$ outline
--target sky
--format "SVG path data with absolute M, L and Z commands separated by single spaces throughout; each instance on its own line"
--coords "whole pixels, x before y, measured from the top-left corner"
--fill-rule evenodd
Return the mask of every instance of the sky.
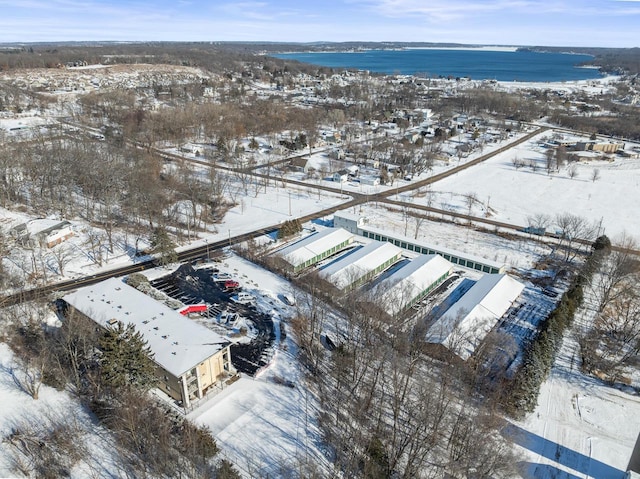
M 640 0 L 267 0 L 263 1 L 189 0 L 0 0 L 0 42 L 79 41 L 263 41 L 281 42 L 364 41 L 438 42 L 497 45 L 624 47 L 640 47 Z

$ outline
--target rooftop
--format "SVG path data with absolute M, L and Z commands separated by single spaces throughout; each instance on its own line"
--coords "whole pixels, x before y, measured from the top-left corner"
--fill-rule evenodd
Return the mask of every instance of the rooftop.
M 311 259 L 319 255 L 344 242 L 354 238 L 353 234 L 341 228 L 329 228 L 325 230 L 311 235 L 303 239 L 280 250 L 278 254 L 283 257 L 286 261 L 295 266 L 302 264 Z
M 381 292 L 378 297 L 382 299 L 381 303 L 389 315 L 395 315 L 402 311 L 407 304 L 421 294 L 438 279 L 452 270 L 453 265 L 439 255 L 420 255 L 399 269 L 379 284 L 377 290 Z
M 143 336 L 154 355 L 155 362 L 174 376 L 179 377 L 228 345 L 229 341 L 225 338 L 193 321 L 116 278 L 111 278 L 97 284 L 85 287 L 67 295 L 63 299 L 73 307 L 105 328 L 110 327 L 110 321 L 115 319 L 126 325 L 131 323 Z
M 435 322 L 427 332 L 427 341 L 431 343 L 440 343 L 453 350 L 457 355 L 466 360 L 471 356 L 481 341 L 507 311 L 522 292 L 525 285 L 505 274 L 485 274 L 455 303 Z
M 340 289 L 344 289 L 376 268 L 392 258 L 401 254 L 403 250 L 391 244 L 373 241 L 331 263 L 321 270 L 321 274 L 325 279 L 333 284 Z

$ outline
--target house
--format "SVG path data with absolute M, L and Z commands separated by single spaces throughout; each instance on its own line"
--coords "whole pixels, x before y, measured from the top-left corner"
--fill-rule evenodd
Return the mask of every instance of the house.
M 290 160 L 289 166 L 292 170 L 302 172 L 306 174 L 312 169 L 310 162 L 308 158 L 297 157 Z
M 359 180 L 361 185 L 376 186 L 380 185 L 380 176 L 364 175 L 364 176 L 360 176 Z
M 38 246 L 50 248 L 65 241 L 74 235 L 72 225 L 68 221 L 62 220 L 36 219 L 24 224 L 20 224 L 9 231 L 10 235 L 16 239 L 23 246 L 29 248 L 33 248 Z
M 348 175 L 353 177 L 357 177 L 359 173 L 360 170 L 358 166 L 356 165 L 352 165 L 346 168 L 347 172 L 348 170 Z
M 484 338 L 504 315 L 523 291 L 525 285 L 505 274 L 485 274 L 465 293 L 439 318 L 433 324 L 426 333 L 426 341 L 432 345 L 447 349 L 452 354 L 464 360 L 470 358 Z M 440 349 L 434 348 L 438 355 L 447 355 Z
M 349 177 L 349 171 L 346 169 L 342 169 L 338 171 L 334 173 L 333 172 L 332 179 L 333 181 L 342 183 L 348 181 Z
M 84 287 L 63 297 L 63 301 L 68 305 L 69 311 L 73 311 L 106 329 L 119 322 L 133 325 L 146 341 L 153 355 L 158 383 L 158 388 L 182 405 L 185 409 L 190 407 L 193 402 L 204 397 L 208 392 L 223 389 L 226 380 L 236 373 L 231 363 L 230 342 L 215 332 L 191 320 L 160 302 L 115 278 L 111 278 L 94 285 Z

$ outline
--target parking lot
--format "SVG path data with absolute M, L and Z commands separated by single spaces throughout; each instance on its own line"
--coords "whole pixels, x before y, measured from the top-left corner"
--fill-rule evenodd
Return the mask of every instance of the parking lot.
M 151 281 L 151 285 L 171 298 L 187 305 L 206 303 L 208 309 L 191 318 L 230 338 L 232 363 L 238 371 L 251 375 L 267 364 L 271 356 L 275 337 L 273 321 L 269 315 L 259 312 L 250 303 L 241 304 L 232 300 L 232 296 L 238 293 L 238 287 L 227 288 L 235 279 L 222 273 L 218 276 L 216 267 L 208 266 L 196 269 L 186 263 L 172 274 Z M 236 325 L 241 317 L 243 325 L 250 325 L 251 337 L 246 337 L 246 327 L 239 334 Z

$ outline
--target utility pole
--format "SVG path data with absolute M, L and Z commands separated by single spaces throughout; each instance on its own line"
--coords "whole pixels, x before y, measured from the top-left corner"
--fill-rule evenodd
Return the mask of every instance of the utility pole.
M 288 196 L 289 202 L 288 201 L 289 209 L 289 216 L 293 215 L 292 214 L 291 209 L 291 192 L 288 192 Z

